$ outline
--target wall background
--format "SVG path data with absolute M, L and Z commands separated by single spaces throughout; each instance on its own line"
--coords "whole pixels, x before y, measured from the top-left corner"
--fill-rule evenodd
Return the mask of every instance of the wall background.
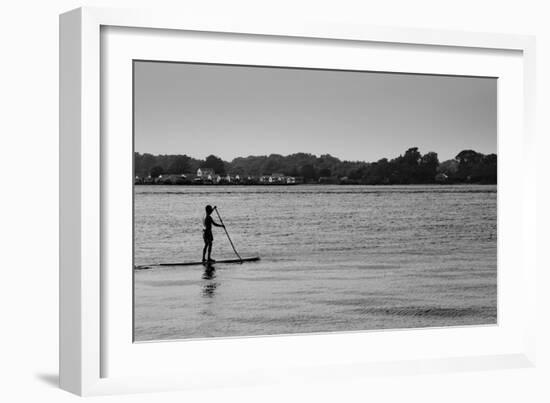
M 518 1 L 477 0 L 443 1 L 427 0 L 345 1 L 268 0 L 263 2 L 242 0 L 204 2 L 157 0 L 68 1 L 8 0 L 0 4 L 0 139 L 1 149 L 0 246 L 2 261 L 0 279 L 0 373 L 2 402 L 41 401 L 64 402 L 77 400 L 74 396 L 57 389 L 58 323 L 58 181 L 58 14 L 83 5 L 118 7 L 172 7 L 180 11 L 230 17 L 237 14 L 268 15 L 274 19 L 317 19 L 383 25 L 531 34 L 537 35 L 538 44 L 538 159 L 524 171 L 539 176 L 539 267 L 543 267 L 544 249 L 548 245 L 545 224 L 550 224 L 549 213 L 542 207 L 550 204 L 550 191 L 541 185 L 549 182 L 547 154 L 550 150 L 549 129 L 550 28 L 545 1 L 528 0 Z M 539 298 L 540 302 L 539 365 L 536 369 L 364 379 L 326 385 L 310 384 L 286 388 L 262 387 L 241 390 L 237 389 L 92 398 L 93 400 L 122 402 L 177 401 L 321 401 L 387 401 L 458 402 L 469 401 L 540 402 L 549 400 L 550 359 L 548 313 L 549 299 L 547 290 L 549 275 L 541 270 Z

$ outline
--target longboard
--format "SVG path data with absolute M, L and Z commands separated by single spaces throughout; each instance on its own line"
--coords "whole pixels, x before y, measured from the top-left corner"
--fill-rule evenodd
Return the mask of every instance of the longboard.
M 141 270 L 142 269 L 147 269 L 152 267 L 173 266 L 184 266 L 203 265 L 226 264 L 238 263 L 258 261 L 261 259 L 258 255 L 254 257 L 250 257 L 239 259 L 233 259 L 217 260 L 214 262 L 209 263 L 200 261 L 194 262 L 170 263 L 159 263 L 144 265 L 135 266 L 135 269 Z

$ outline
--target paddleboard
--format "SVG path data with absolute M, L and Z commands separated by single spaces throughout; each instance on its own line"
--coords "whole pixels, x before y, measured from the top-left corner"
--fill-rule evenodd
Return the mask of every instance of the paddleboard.
M 240 259 L 233 259 L 217 260 L 211 263 L 199 261 L 195 262 L 168 263 L 160 263 L 144 265 L 135 266 L 135 269 L 146 269 L 154 267 L 171 266 L 182 266 L 205 265 L 226 264 L 240 263 L 257 261 L 261 260 L 259 256 L 254 257 L 248 257 Z

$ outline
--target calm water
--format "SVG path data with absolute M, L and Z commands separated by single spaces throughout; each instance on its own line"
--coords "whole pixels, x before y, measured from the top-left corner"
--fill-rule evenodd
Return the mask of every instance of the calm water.
M 261 262 L 228 265 L 216 264 L 215 270 L 205 271 L 204 266 L 166 267 L 135 271 L 135 341 L 205 337 L 273 334 L 496 323 L 497 275 L 496 242 L 497 227 L 496 186 L 297 186 L 290 187 L 182 186 L 136 186 L 135 191 L 135 265 L 200 260 L 203 246 L 201 218 L 206 204 L 217 205 L 235 245 L 242 256 L 261 255 Z M 213 257 L 217 259 L 235 257 L 222 228 L 214 228 Z

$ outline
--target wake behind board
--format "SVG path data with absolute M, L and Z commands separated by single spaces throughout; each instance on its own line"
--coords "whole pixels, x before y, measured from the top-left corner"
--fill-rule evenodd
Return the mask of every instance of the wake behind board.
M 194 262 L 169 263 L 160 263 L 144 265 L 135 266 L 135 269 L 141 270 L 142 269 L 147 269 L 152 267 L 175 266 L 185 266 L 204 265 L 225 264 L 240 263 L 257 261 L 261 260 L 259 256 L 250 257 L 239 259 L 233 259 L 217 260 L 213 263 L 209 263 L 200 261 Z

